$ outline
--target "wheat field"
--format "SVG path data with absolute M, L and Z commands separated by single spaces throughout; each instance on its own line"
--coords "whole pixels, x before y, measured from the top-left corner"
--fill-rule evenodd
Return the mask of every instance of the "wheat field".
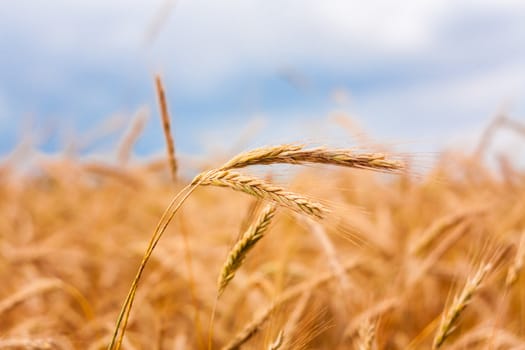
M 175 172 L 185 164 L 179 164 L 173 140 L 167 144 L 169 159 L 153 162 L 129 162 L 133 143 L 140 133 L 140 126 L 132 127 L 119 146 L 119 162 L 103 163 L 68 157 L 40 160 L 35 171 L 21 175 L 15 157 L 5 160 L 0 170 L 0 349 L 440 349 L 525 349 L 525 288 L 522 268 L 525 255 L 525 173 L 512 166 L 511 155 L 501 158 L 497 166 L 486 166 L 483 156 L 492 129 L 486 133 L 476 154 L 441 153 L 430 170 L 414 172 L 414 159 L 391 154 L 293 144 L 271 145 L 220 159 L 210 159 L 193 180 Z M 168 123 L 166 137 L 170 140 Z

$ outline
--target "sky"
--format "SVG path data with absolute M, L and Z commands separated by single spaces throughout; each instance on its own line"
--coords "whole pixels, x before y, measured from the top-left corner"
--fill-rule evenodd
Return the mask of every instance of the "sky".
M 254 144 L 302 141 L 350 145 L 355 141 L 330 117 L 335 113 L 345 113 L 379 141 L 395 144 L 409 144 L 415 149 L 434 150 L 475 139 L 494 116 L 503 111 L 513 118 L 525 122 L 525 0 L 408 0 L 404 1 L 296 0 L 188 0 L 40 1 L 18 0 L 0 2 L 0 154 L 7 154 L 28 132 L 39 136 L 38 147 L 45 152 L 59 152 L 72 140 L 83 140 L 117 119 L 114 136 L 96 139 L 85 152 L 104 152 L 115 148 L 115 141 L 140 109 L 151 111 L 147 127 L 136 147 L 137 154 L 148 155 L 165 149 L 152 80 L 155 74 L 161 74 L 166 87 L 178 151 L 196 154 L 232 147 L 239 144 L 255 124 L 262 125 L 250 138 Z

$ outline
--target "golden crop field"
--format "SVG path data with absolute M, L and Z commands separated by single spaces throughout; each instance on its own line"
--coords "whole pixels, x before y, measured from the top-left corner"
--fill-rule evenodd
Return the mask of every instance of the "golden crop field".
M 169 161 L 134 163 L 127 162 L 140 129 L 132 127 L 119 148 L 120 162 L 112 164 L 65 157 L 39 161 L 38 170 L 21 176 L 17 171 L 15 155 L 3 163 L 0 180 L 0 349 L 467 349 L 525 349 L 525 288 L 522 268 L 525 254 L 525 176 L 503 155 L 498 166 L 488 167 L 483 163 L 483 152 L 500 120 L 488 129 L 476 154 L 441 153 L 432 169 L 416 172 L 411 156 L 294 144 L 271 146 L 245 151 L 226 160 L 211 159 L 193 180 L 177 175 L 178 163 L 174 145 L 168 147 Z M 166 137 L 170 141 L 168 111 L 164 107 Z

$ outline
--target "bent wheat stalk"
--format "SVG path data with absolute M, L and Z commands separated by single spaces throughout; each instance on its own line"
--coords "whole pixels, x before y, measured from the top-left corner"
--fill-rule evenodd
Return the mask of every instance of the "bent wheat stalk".
M 129 318 L 130 313 L 133 303 L 138 285 L 146 265 L 149 260 L 154 249 L 171 221 L 184 202 L 196 188 L 196 184 L 195 186 L 186 186 L 174 197 L 161 217 L 150 240 L 147 248 L 137 272 L 124 303 L 118 316 L 113 336 L 109 345 L 108 346 L 108 350 L 119 350 L 121 346 Z
M 229 171 L 232 169 L 245 167 L 250 165 L 279 163 L 298 164 L 315 163 L 336 165 L 378 170 L 393 171 L 402 169 L 402 163 L 389 160 L 382 154 L 368 154 L 354 155 L 350 150 L 317 148 L 304 150 L 302 145 L 283 145 L 272 147 L 266 147 L 242 153 L 234 158 L 218 169 L 200 174 L 174 198 L 163 214 L 154 232 L 118 317 L 115 330 L 107 350 L 116 350 L 120 349 L 140 278 L 153 251 L 175 214 L 192 192 L 200 185 L 209 185 L 230 188 L 237 191 L 243 192 L 288 208 L 302 214 L 305 214 L 317 219 L 323 219 L 329 210 L 321 204 L 301 195 L 287 191 L 282 188 L 256 178 Z M 172 173 L 175 173 L 176 167 L 172 159 Z M 159 79 L 157 79 L 159 91 L 163 90 Z M 170 155 L 174 155 L 174 150 L 167 149 Z
M 176 213 L 185 201 L 196 188 L 201 185 L 213 185 L 232 188 L 232 189 L 247 193 L 263 199 L 271 200 L 276 203 L 285 206 L 289 208 L 321 219 L 328 210 L 323 206 L 305 197 L 286 191 L 281 188 L 271 185 L 259 179 L 243 176 L 237 173 L 212 170 L 212 171 L 199 175 L 187 186 L 177 194 L 163 214 L 159 222 L 149 243 L 140 265 L 118 317 L 115 330 L 111 341 L 107 350 L 119 350 L 124 336 L 139 281 L 153 251 L 171 221 Z

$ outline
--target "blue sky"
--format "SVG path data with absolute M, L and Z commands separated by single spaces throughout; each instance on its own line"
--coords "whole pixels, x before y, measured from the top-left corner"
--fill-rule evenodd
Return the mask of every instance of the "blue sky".
M 465 140 L 474 140 L 484 126 L 504 105 L 510 116 L 525 122 L 525 2 L 521 0 L 445 0 L 375 1 L 247 0 L 113 1 L 20 0 L 0 3 L 0 153 L 7 153 L 20 138 L 21 128 L 31 120 L 32 132 L 48 136 L 39 147 L 48 152 L 60 151 L 67 135 L 81 138 L 84 134 L 117 113 L 126 123 L 142 105 L 152 111 L 148 126 L 136 149 L 145 156 L 164 149 L 153 88 L 153 75 L 158 72 L 164 77 L 174 121 L 178 149 L 185 153 L 199 153 L 211 149 L 227 149 L 234 144 L 253 119 L 264 119 L 266 127 L 254 138 L 256 144 L 306 139 L 323 141 L 334 135 L 333 143 L 352 144 L 327 117 L 335 111 L 345 111 L 376 138 L 387 142 L 416 143 L 415 149 L 434 149 Z M 102 152 L 114 146 L 110 141 L 96 145 L 94 151 Z M 148 33 L 156 31 L 155 39 L 147 41 Z

